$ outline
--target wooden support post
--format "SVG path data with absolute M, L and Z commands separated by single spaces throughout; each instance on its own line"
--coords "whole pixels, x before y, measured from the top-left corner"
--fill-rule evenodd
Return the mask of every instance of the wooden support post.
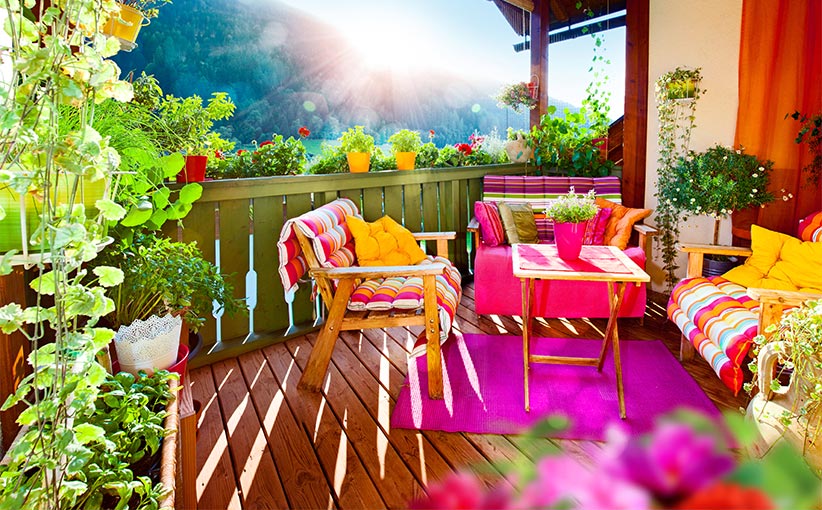
M 550 10 L 548 0 L 534 0 L 534 9 L 531 15 L 531 57 L 530 61 L 531 77 L 536 76 L 539 84 L 537 102 L 537 106 L 530 112 L 530 126 L 538 126 L 542 115 L 546 113 L 548 105 L 548 65 Z
M 4 402 L 15 390 L 28 371 L 26 360 L 30 350 L 29 342 L 24 335 L 18 332 L 8 335 L 0 333 L 0 405 Z M 15 302 L 26 306 L 26 288 L 24 270 L 18 266 L 10 275 L 0 276 L 0 306 Z M 24 408 L 21 403 L 6 411 L 0 412 L 0 428 L 2 432 L 2 450 L 7 451 L 20 428 L 15 421 Z
M 647 109 L 649 89 L 649 72 L 648 68 L 649 50 L 649 0 L 626 0 L 626 55 L 623 154 L 622 195 L 623 204 L 629 207 L 644 207 L 646 175 Z

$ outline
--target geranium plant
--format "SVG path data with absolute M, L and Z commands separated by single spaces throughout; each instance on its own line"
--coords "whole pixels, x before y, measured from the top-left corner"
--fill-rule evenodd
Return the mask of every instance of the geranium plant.
M 713 235 L 713 244 L 717 244 L 721 220 L 733 212 L 750 207 L 761 206 L 773 200 L 773 195 L 767 190 L 773 165 L 772 161 L 760 161 L 755 155 L 745 154 L 743 148 L 735 149 L 717 145 L 701 153 L 690 151 L 686 156 L 678 158 L 676 165 L 669 172 L 666 179 L 658 184 L 658 197 L 675 210 L 700 215 L 707 215 L 715 219 Z
M 535 84 L 530 82 L 519 82 L 503 86 L 495 97 L 500 108 L 509 107 L 518 113 L 523 109 L 529 110 L 535 108 L 537 104 L 537 100 L 532 91 L 535 90 Z
M 798 144 L 806 143 L 810 151 L 812 158 L 811 162 L 802 170 L 808 173 L 808 182 L 811 184 L 818 184 L 822 178 L 822 112 L 808 116 L 796 111 L 789 116 L 800 122 L 801 127 L 794 142 Z
M 274 134 L 271 139 L 263 142 L 257 146 L 257 141 L 253 142 L 255 148 L 251 150 L 242 149 L 233 154 L 229 153 L 222 153 L 209 163 L 209 173 L 212 177 L 223 179 L 256 177 L 282 175 L 297 175 L 303 173 L 306 162 L 305 149 L 301 141 L 290 137 L 286 140 L 282 135 Z
M 165 5 L 172 3 L 172 0 L 118 0 L 118 3 L 129 6 L 141 12 L 145 18 L 149 19 L 157 17 L 159 12 L 159 8 Z
M 575 193 L 575 188 L 572 186 L 567 194 L 559 197 L 548 205 L 545 210 L 545 217 L 557 223 L 578 223 L 587 221 L 593 218 L 597 214 L 598 208 L 595 204 L 595 190 L 591 190 L 585 195 Z

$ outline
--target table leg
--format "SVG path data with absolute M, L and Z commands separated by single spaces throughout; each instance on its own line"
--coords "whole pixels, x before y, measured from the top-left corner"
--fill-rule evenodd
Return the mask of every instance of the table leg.
M 534 287 L 534 283 L 533 279 L 527 278 L 522 279 L 523 327 L 523 341 L 524 385 L 524 403 L 526 412 L 530 412 L 529 387 L 530 344 L 532 315 L 531 312 L 531 302 L 533 298 Z
M 618 331 L 618 321 L 617 316 L 622 303 L 626 284 L 625 282 L 614 282 L 616 289 L 616 294 L 609 281 L 608 288 L 608 294 L 610 313 L 603 343 L 597 367 L 598 371 L 602 370 L 607 347 L 610 341 L 613 345 L 615 369 L 617 384 L 620 415 L 622 419 L 626 419 L 626 411 L 624 397 L 624 393 Z

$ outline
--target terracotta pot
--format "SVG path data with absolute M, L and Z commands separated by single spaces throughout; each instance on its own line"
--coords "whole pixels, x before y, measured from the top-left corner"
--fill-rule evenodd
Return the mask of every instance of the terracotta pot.
M 178 174 L 175 181 L 178 183 L 201 182 L 205 180 L 205 176 L 208 159 L 208 156 L 202 155 L 190 155 L 185 157 L 185 166 Z
M 117 37 L 126 43 L 126 46 L 134 44 L 141 28 L 149 24 L 150 20 L 146 19 L 140 11 L 130 6 L 126 5 L 120 4 L 120 11 L 119 15 L 113 15 L 103 28 L 102 32 L 107 35 L 111 35 Z
M 364 173 L 369 171 L 370 165 L 370 154 L 363 152 L 348 152 L 347 157 L 350 173 Z
M 397 169 L 402 170 L 412 170 L 415 168 L 415 164 L 416 152 L 396 152 L 395 155 L 397 165 Z
M 810 466 L 817 471 L 822 470 L 822 442 L 819 436 L 822 431 L 817 427 L 819 417 L 818 412 L 794 419 L 787 425 L 781 420 L 784 413 L 794 414 L 811 398 L 807 389 L 795 379 L 795 372 L 789 385 L 772 392 L 770 387 L 773 377 L 774 365 L 778 358 L 777 345 L 784 349 L 785 344 L 781 342 L 764 344 L 757 357 L 758 373 L 757 385 L 759 390 L 746 408 L 746 419 L 754 423 L 758 434 L 754 441 L 748 446 L 749 452 L 753 457 L 762 457 L 779 441 L 786 441 L 802 454 Z M 817 376 L 822 372 L 815 368 Z
M 578 260 L 583 243 L 583 239 L 586 227 L 586 222 L 579 222 L 577 223 L 554 223 L 554 235 L 559 257 L 564 260 Z

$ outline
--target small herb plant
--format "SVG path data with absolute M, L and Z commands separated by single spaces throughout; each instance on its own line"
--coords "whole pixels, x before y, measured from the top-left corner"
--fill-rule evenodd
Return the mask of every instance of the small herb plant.
M 795 111 L 790 117 L 800 122 L 802 126 L 797 135 L 795 142 L 798 144 L 806 143 L 812 155 L 812 161 L 802 170 L 808 173 L 808 184 L 814 185 L 819 183 L 822 178 L 822 113 L 818 113 L 814 115 L 807 116 Z
M 354 128 L 350 128 L 342 134 L 339 140 L 340 142 L 342 151 L 346 153 L 352 152 L 373 153 L 375 144 L 373 136 L 366 134 L 363 130 L 363 126 L 355 126 Z
M 527 141 L 530 136 L 530 132 L 525 130 L 515 130 L 508 126 L 506 137 L 507 140 L 514 141 L 520 138 Z
M 390 136 L 388 141 L 392 146 L 393 153 L 402 152 L 411 152 L 418 153 L 422 145 L 421 138 L 419 132 L 405 129 L 402 129 Z
M 597 215 L 598 208 L 595 204 L 595 192 L 593 189 L 584 195 L 575 193 L 574 187 L 571 187 L 568 193 L 560 197 L 551 203 L 545 210 L 546 218 L 550 219 L 555 223 L 578 223 L 588 221 Z

